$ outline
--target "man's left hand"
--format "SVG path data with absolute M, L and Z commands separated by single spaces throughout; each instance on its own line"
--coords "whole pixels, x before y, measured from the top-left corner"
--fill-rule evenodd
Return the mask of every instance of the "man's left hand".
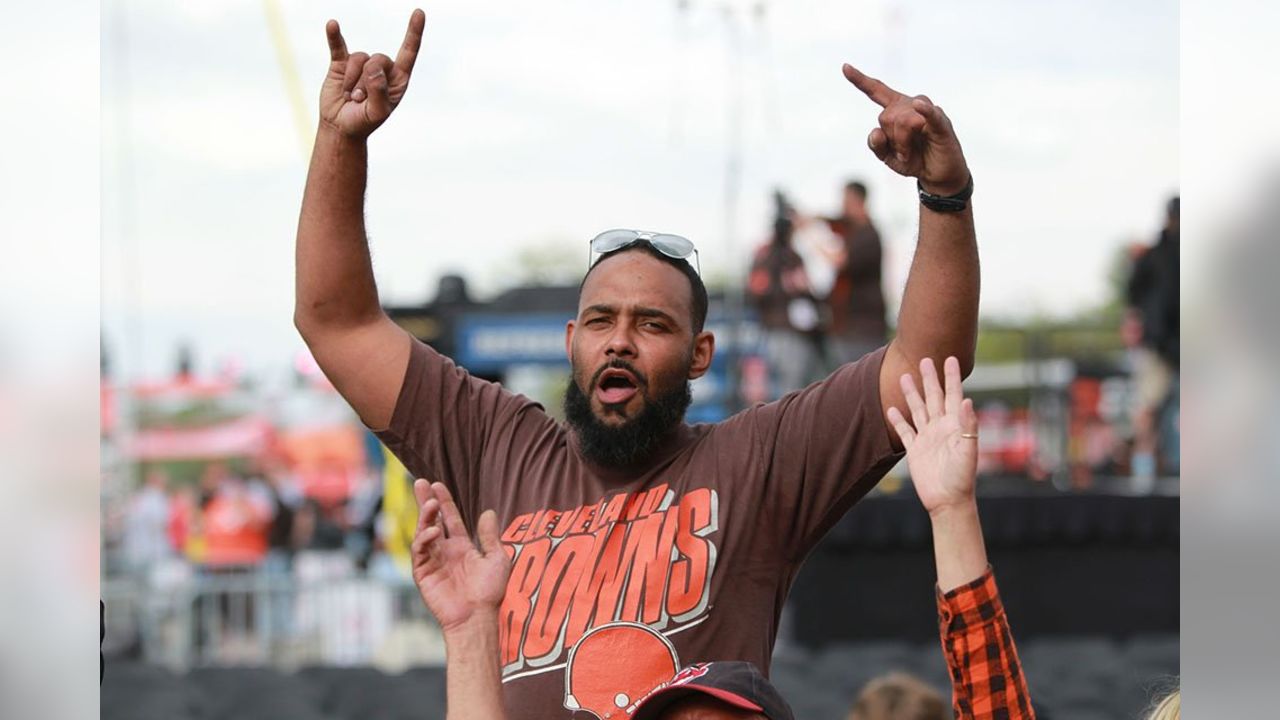
M 846 79 L 883 109 L 879 116 L 879 127 L 872 130 L 868 138 L 868 145 L 875 155 L 890 168 L 901 175 L 918 178 L 925 190 L 936 195 L 949 196 L 961 192 L 968 182 L 970 175 L 961 147 L 950 121 L 942 109 L 924 95 L 908 96 L 893 89 L 879 80 L 868 76 L 846 63 L 842 68 Z

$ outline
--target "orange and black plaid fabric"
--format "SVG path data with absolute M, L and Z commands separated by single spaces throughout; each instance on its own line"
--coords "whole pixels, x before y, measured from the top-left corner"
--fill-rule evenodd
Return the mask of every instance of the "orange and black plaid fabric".
M 992 571 L 990 567 L 978 579 L 944 594 L 939 591 L 937 596 L 941 639 L 953 686 L 953 709 L 958 720 L 1033 720 L 1035 716 L 1011 632 Z

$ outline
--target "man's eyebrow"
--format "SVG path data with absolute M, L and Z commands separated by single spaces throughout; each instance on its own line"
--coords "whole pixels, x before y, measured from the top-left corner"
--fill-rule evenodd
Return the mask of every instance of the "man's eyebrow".
M 639 317 L 661 319 L 678 327 L 681 325 L 672 314 L 658 308 L 641 306 L 633 309 L 632 313 Z M 608 304 L 595 304 L 582 309 L 583 316 L 591 314 L 616 315 L 620 312 L 617 306 Z
M 632 312 L 639 317 L 652 317 L 662 319 L 670 323 L 677 325 L 679 324 L 674 316 L 658 308 L 642 307 L 638 307 Z

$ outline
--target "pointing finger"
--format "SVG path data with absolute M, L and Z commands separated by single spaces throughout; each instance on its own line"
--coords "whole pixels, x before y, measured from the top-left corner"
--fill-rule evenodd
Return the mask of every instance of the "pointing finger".
M 411 15 L 404 39 L 394 62 L 394 72 L 407 74 L 411 73 L 416 61 L 421 44 L 425 23 L 425 13 L 420 9 L 415 9 Z
M 331 61 L 336 62 L 346 61 L 348 55 L 347 48 L 338 23 L 336 20 L 331 19 L 326 24 L 326 33 L 331 56 Z
M 842 68 L 845 78 L 865 94 L 874 102 L 882 107 L 886 107 L 903 96 L 879 80 L 866 75 L 846 62 Z

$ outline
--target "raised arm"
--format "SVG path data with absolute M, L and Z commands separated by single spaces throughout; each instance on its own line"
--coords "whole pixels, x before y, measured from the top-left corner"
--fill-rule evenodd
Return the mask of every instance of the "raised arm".
M 971 206 L 957 212 L 939 212 L 920 205 L 919 236 L 899 312 L 896 336 L 885 355 L 880 380 L 883 410 L 904 404 L 899 378 L 904 373 L 914 373 L 923 358 L 933 358 L 936 362 L 949 355 L 959 358 L 963 377 L 972 370 L 977 336 L 979 285 L 979 264 Z M 900 175 L 917 178 L 921 188 L 929 194 L 947 197 L 963 192 L 972 178 L 951 122 L 942 109 L 924 95 L 907 96 L 845 64 L 844 77 L 882 108 L 878 127 L 872 130 L 867 141 L 874 155 Z M 895 444 L 901 447 L 901 441 L 893 432 Z
M 336 20 L 329 20 L 326 29 L 332 62 L 321 89 L 320 118 L 300 215 L 296 248 L 295 325 L 328 378 L 370 427 L 381 430 L 389 425 L 408 362 L 411 337 L 391 321 L 381 309 L 374 280 L 364 222 L 364 197 L 367 173 L 367 137 L 388 118 L 405 94 L 421 41 L 425 20 L 422 10 L 414 10 L 402 45 L 394 61 L 383 54 L 349 53 Z
M 895 406 L 886 413 L 904 443 L 912 483 L 931 520 L 937 576 L 937 596 L 941 642 L 953 682 L 953 708 L 959 720 L 1033 719 L 1034 713 L 1012 635 L 987 558 L 976 502 L 977 418 L 971 401 L 962 397 L 960 364 L 955 357 L 947 357 L 944 364 L 945 388 L 940 384 L 932 359 L 923 360 L 919 368 L 924 391 L 923 399 L 911 374 L 904 374 L 898 379 L 912 422 Z
M 498 609 L 503 598 L 510 569 L 508 560 L 500 544 L 496 514 L 491 510 L 482 513 L 477 524 L 478 548 L 468 535 L 453 499 L 444 484 L 418 479 L 413 487 L 420 506 L 420 518 L 412 549 L 413 575 L 423 600 L 440 625 L 446 644 L 447 720 L 501 720 L 506 717 L 503 703 L 499 663 Z

